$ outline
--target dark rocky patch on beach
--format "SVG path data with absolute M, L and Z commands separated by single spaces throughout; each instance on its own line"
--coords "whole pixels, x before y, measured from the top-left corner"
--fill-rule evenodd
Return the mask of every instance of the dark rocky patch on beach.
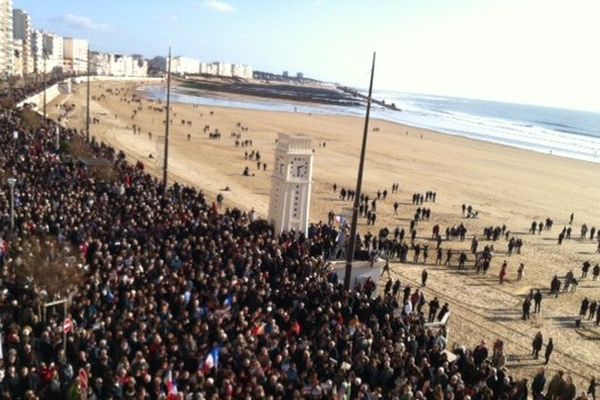
M 180 81 L 181 86 L 186 89 L 200 90 L 247 95 L 265 98 L 290 100 L 294 101 L 316 103 L 341 106 L 360 106 L 364 102 L 354 97 L 349 94 L 335 88 L 329 88 L 322 86 L 311 86 L 295 85 L 284 83 L 256 83 L 234 80 L 205 80 L 190 79 Z

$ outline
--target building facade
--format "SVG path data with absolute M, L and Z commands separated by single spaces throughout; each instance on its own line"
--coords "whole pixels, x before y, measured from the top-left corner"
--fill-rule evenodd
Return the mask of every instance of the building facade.
M 22 76 L 24 72 L 23 61 L 23 41 L 20 39 L 13 39 L 13 75 Z
M 92 74 L 108 76 L 131 77 L 146 77 L 148 74 L 148 62 L 140 55 L 131 56 L 96 52 L 91 52 L 91 68 Z
M 171 72 L 175 74 L 198 74 L 200 71 L 200 61 L 196 59 L 185 57 L 180 56 L 172 57 L 171 66 Z
M 231 77 L 232 75 L 232 66 L 230 63 L 222 62 L 217 62 L 217 75 L 223 77 Z
M 14 55 L 13 44 L 13 21 L 12 0 L 0 0 L 0 75 L 5 77 L 13 74 L 14 64 L 13 59 Z
M 32 33 L 31 50 L 33 65 L 33 72 L 38 74 L 43 72 L 43 32 L 35 30 Z
M 13 35 L 14 39 L 21 40 L 22 46 L 21 60 L 22 68 L 22 74 L 25 75 L 30 74 L 34 72 L 34 65 L 32 45 L 32 29 L 31 18 L 25 11 L 17 9 L 13 9 Z
M 46 71 L 51 72 L 55 70 L 61 71 L 63 69 L 64 49 L 64 42 L 63 38 L 57 35 L 47 32 L 43 32 L 43 47 L 42 58 L 46 57 Z
M 64 38 L 63 45 L 64 66 L 66 71 L 77 73 L 83 73 L 87 72 L 88 65 L 88 53 L 89 45 L 87 40 L 71 38 Z

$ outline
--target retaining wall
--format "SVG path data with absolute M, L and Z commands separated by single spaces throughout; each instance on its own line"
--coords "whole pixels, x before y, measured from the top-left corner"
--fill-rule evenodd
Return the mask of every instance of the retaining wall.
M 86 79 L 84 76 L 79 78 L 68 78 L 51 86 L 46 89 L 46 103 L 48 104 L 61 94 L 66 94 L 70 93 L 72 80 L 77 84 L 85 83 Z M 41 113 L 43 105 L 43 97 L 44 91 L 41 91 L 29 97 L 17 104 L 17 107 L 22 107 L 26 104 L 30 104 L 33 110 Z M 89 79 L 92 81 L 135 81 L 133 82 L 142 81 L 161 81 L 163 78 L 122 77 L 104 76 L 94 76 Z

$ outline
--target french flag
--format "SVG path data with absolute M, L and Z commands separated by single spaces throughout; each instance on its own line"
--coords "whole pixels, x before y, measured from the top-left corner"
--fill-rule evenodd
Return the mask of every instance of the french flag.
M 170 369 L 167 375 L 167 400 L 177 400 L 178 398 L 178 392 L 176 384 L 172 376 L 172 372 Z
M 214 346 L 211 351 L 206 358 L 204 362 L 203 368 L 203 372 L 206 373 L 210 372 L 213 368 L 218 369 L 219 364 L 220 352 L 220 347 L 218 346 Z

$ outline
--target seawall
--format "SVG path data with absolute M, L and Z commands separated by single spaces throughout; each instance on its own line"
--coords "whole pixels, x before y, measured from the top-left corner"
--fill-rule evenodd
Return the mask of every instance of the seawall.
M 46 90 L 46 103 L 48 104 L 60 95 L 70 93 L 72 83 L 73 84 L 85 84 L 86 80 L 86 77 L 79 77 L 75 78 L 67 78 L 62 81 L 50 86 Z M 39 113 L 43 113 L 44 90 L 30 96 L 17 104 L 17 107 L 22 107 L 26 104 L 30 104 L 33 110 Z M 160 81 L 164 78 L 134 77 L 97 76 L 90 77 L 90 81 L 153 81 L 155 82 Z

